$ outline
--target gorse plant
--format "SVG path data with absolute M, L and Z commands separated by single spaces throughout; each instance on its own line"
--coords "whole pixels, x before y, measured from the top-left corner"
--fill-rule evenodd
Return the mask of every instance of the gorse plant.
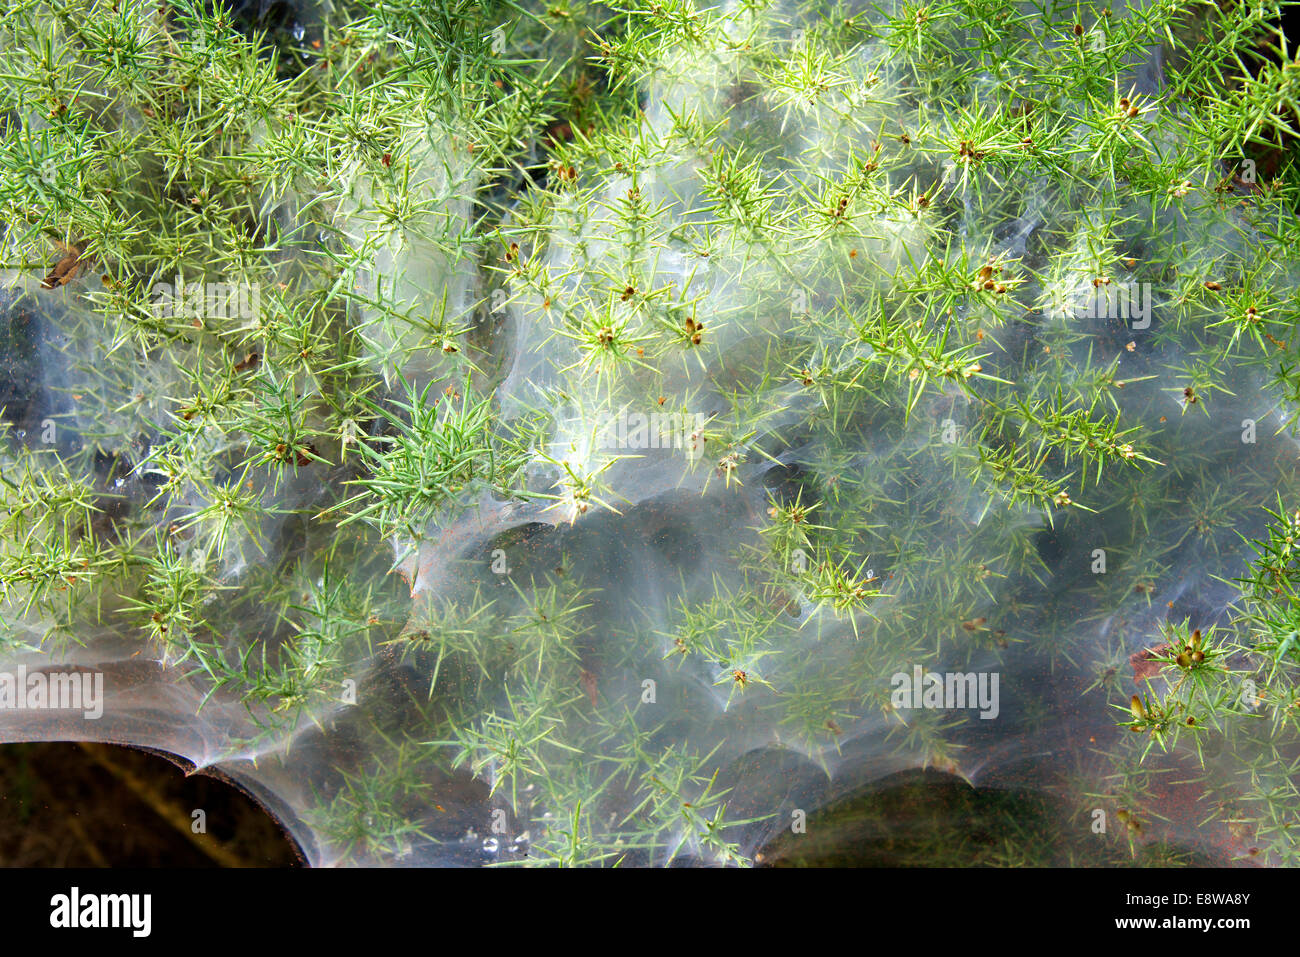
M 313 863 L 749 863 L 780 834 L 778 860 L 822 855 L 807 816 L 894 771 L 926 767 L 1052 795 L 1072 833 L 1045 840 L 1038 810 L 1013 827 L 991 864 L 1294 860 L 1298 599 L 1289 581 L 1296 522 L 1297 279 L 1295 63 L 1268 5 L 1158 4 L 1136 9 L 976 0 L 921 4 L 365 2 L 304 7 L 286 30 L 240 32 L 237 12 L 185 2 L 2 0 L 0 199 L 8 319 L 0 549 L 5 661 L 105 670 L 106 716 L 83 735 L 165 748 L 271 794 Z M 4 735 L 64 734 L 37 714 L 2 712 Z M 970 850 L 936 835 L 932 854 L 958 864 Z

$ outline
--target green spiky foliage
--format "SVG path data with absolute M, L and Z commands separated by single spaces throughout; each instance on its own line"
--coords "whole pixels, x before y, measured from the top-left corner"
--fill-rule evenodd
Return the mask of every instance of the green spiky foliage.
M 1000 0 L 892 4 L 385 2 L 327 5 L 295 36 L 240 36 L 228 11 L 184 3 L 4 0 L 0 53 L 5 131 L 0 180 L 11 355 L 40 353 L 51 393 L 49 418 L 9 428 L 0 490 L 4 647 L 16 659 L 156 663 L 151 687 L 177 689 L 206 745 L 195 757 L 278 792 L 314 862 L 644 863 L 690 858 L 741 865 L 849 779 L 922 766 L 970 777 L 987 761 L 987 730 L 1070 750 L 1072 761 L 1031 778 L 1077 805 L 1070 862 L 1182 861 L 1166 771 L 1191 767 L 1206 814 L 1271 862 L 1292 862 L 1296 597 L 1290 588 L 1297 382 L 1293 55 L 1267 24 L 1277 6 L 1154 4 L 1138 12 L 1067 3 L 1030 9 Z M 890 681 L 915 667 L 1001 674 L 1002 717 L 900 707 Z M 1248 580 L 1246 611 L 1199 628 L 1178 604 L 1215 577 Z M 118 717 L 141 744 L 177 748 L 125 700 Z M 992 863 L 1042 862 L 1012 831 Z M 1241 540 L 1279 505 L 1252 567 Z M 1141 68 L 1158 49 L 1170 67 L 1158 90 Z M 940 863 L 963 863 L 961 841 L 933 841 Z

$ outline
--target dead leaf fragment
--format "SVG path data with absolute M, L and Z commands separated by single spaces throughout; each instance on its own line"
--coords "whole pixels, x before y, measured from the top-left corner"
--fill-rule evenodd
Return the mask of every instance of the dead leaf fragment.
M 50 273 L 42 280 L 41 287 L 45 289 L 52 289 L 66 284 L 74 278 L 81 261 L 81 250 L 76 246 L 67 246 L 60 244 L 63 255 Z
M 1145 680 L 1159 676 L 1165 663 L 1154 659 L 1167 655 L 1171 648 L 1170 644 L 1164 643 L 1153 649 L 1147 649 L 1130 655 L 1130 664 L 1134 672 L 1135 683 L 1140 684 Z
M 596 707 L 598 703 L 597 684 L 596 676 L 591 672 L 583 668 L 580 672 L 580 679 L 584 690 L 592 706 Z

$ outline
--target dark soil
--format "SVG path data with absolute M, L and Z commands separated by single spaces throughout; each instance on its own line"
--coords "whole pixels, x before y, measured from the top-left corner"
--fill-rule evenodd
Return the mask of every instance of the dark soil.
M 297 848 L 276 823 L 253 800 L 231 784 L 206 774 L 187 775 L 173 760 L 126 747 L 64 743 L 0 745 L 0 867 L 301 867 Z M 204 811 L 206 834 L 193 833 L 194 811 Z

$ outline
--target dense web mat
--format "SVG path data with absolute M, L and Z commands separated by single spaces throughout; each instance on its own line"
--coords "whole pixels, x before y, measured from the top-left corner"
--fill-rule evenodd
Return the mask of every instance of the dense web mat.
M 19 687 L 0 715 L 0 739 L 117 741 L 162 750 L 240 781 L 287 826 L 313 864 L 743 863 L 835 837 L 824 810 L 904 770 L 925 768 L 1051 800 L 1060 820 L 1005 850 L 1005 863 L 1122 863 L 1142 854 L 1279 859 L 1288 815 L 1264 798 L 1290 786 L 1295 732 L 1254 696 L 1267 679 L 1232 611 L 1269 523 L 1296 492 L 1295 400 L 1278 382 L 1293 349 L 1296 221 L 1252 161 L 1229 151 L 1176 96 L 1187 68 L 1150 10 L 1041 10 L 1020 3 L 878 7 L 754 2 L 636 9 L 464 8 L 466 56 L 446 57 L 436 16 L 408 31 L 332 9 L 301 13 L 280 38 L 329 83 L 295 102 L 298 77 L 247 44 L 248 88 L 219 90 L 234 104 L 192 170 L 142 164 L 133 175 L 162 183 L 157 210 L 115 220 L 174 231 L 177 260 L 123 263 L 71 233 L 62 252 L 7 217 L 10 259 L 43 242 L 53 269 L 6 272 L 0 665 Z M 21 119 L 21 143 L 51 151 L 32 168 L 56 204 L 150 147 L 168 103 L 131 90 L 103 99 L 94 151 L 60 154 L 43 106 Z M 144 49 L 166 48 L 200 93 L 218 83 L 206 65 L 220 21 L 138 5 L 121 14 Z M 224 163 L 250 172 L 242 245 L 203 233 L 204 178 Z M 6 27 L 4 73 L 39 72 L 16 38 L 47 15 L 30 5 Z M 528 84 L 559 90 L 578 107 L 538 123 Z M 51 706 L 60 692 L 92 688 L 102 679 L 102 714 Z M 83 74 L 89 100 L 112 87 L 107 69 Z M 69 62 L 85 40 L 51 26 Z

